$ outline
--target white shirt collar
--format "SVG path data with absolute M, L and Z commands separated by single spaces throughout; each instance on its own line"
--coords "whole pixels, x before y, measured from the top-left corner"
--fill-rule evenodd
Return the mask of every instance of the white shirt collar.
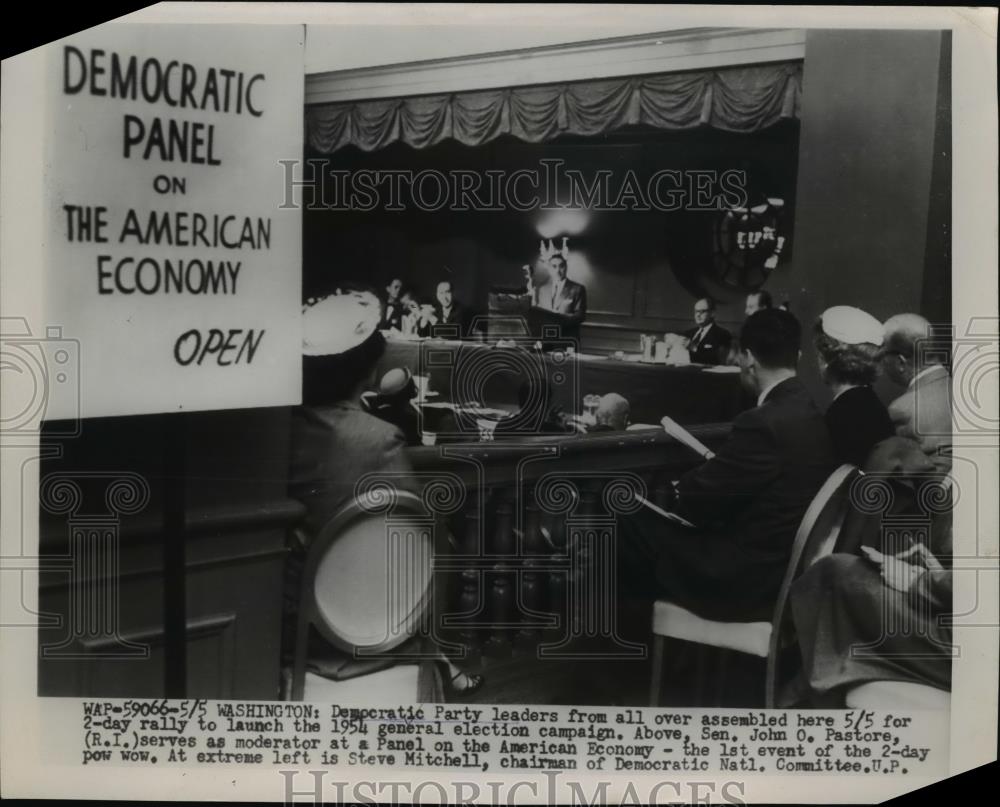
M 761 406 L 763 404 L 766 397 L 775 387 L 787 379 L 780 379 L 780 380 L 773 382 L 764 389 L 760 394 L 757 401 L 757 406 Z
M 922 377 L 926 376 L 939 369 L 943 369 L 943 365 L 933 365 L 926 368 L 915 375 L 908 384 L 908 388 L 913 388 L 918 380 Z

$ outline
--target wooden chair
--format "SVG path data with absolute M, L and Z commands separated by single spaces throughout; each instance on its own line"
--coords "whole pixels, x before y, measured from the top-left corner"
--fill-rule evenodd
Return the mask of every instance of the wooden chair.
M 659 699 L 666 637 L 679 639 L 728 651 L 734 651 L 766 659 L 765 702 L 767 708 L 774 708 L 779 656 L 785 636 L 783 629 L 790 586 L 801 572 L 817 560 L 833 552 L 846 511 L 849 489 L 859 470 L 854 466 L 844 464 L 833 472 L 815 496 L 803 517 L 794 539 L 791 553 L 771 621 L 747 622 L 724 622 L 705 619 L 667 600 L 655 601 L 653 609 L 653 651 L 650 705 L 657 706 Z
M 425 613 L 431 604 L 433 585 L 434 526 L 417 496 L 405 491 L 396 491 L 390 516 L 376 508 L 372 497 L 359 497 L 345 504 L 324 527 L 308 551 L 301 583 L 291 686 L 291 700 L 303 699 L 310 630 L 315 629 L 323 639 L 353 658 L 375 658 L 401 645 L 421 629 Z

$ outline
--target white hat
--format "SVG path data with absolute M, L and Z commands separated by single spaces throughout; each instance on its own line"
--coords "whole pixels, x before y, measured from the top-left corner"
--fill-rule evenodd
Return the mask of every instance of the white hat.
M 850 306 L 836 306 L 828 309 L 820 316 L 822 327 L 825 334 L 843 343 L 852 345 L 857 344 L 867 343 L 879 346 L 883 344 L 883 325 L 874 317 L 861 309 Z
M 338 355 L 362 344 L 375 333 L 380 321 L 381 305 L 377 297 L 369 291 L 338 291 L 336 293 L 309 304 L 303 309 L 303 355 L 312 356 Z

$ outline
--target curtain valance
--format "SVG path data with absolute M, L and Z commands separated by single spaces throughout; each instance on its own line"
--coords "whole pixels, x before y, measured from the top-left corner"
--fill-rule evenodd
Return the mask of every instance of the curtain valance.
M 753 132 L 799 114 L 802 70 L 801 62 L 587 81 L 561 84 L 306 106 L 305 130 L 308 144 L 321 153 L 330 153 L 351 144 L 370 152 L 400 141 L 421 149 L 450 138 L 467 145 L 480 145 L 506 133 L 529 142 L 543 142 L 563 134 L 596 135 L 631 124 L 647 124 L 661 129 L 678 130 L 707 126 L 727 131 Z

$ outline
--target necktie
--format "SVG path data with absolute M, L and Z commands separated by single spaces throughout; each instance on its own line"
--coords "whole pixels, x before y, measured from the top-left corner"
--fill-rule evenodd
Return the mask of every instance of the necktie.
M 696 333 L 691 345 L 691 349 L 697 349 L 701 342 L 704 335 L 705 329 L 703 328 Z

